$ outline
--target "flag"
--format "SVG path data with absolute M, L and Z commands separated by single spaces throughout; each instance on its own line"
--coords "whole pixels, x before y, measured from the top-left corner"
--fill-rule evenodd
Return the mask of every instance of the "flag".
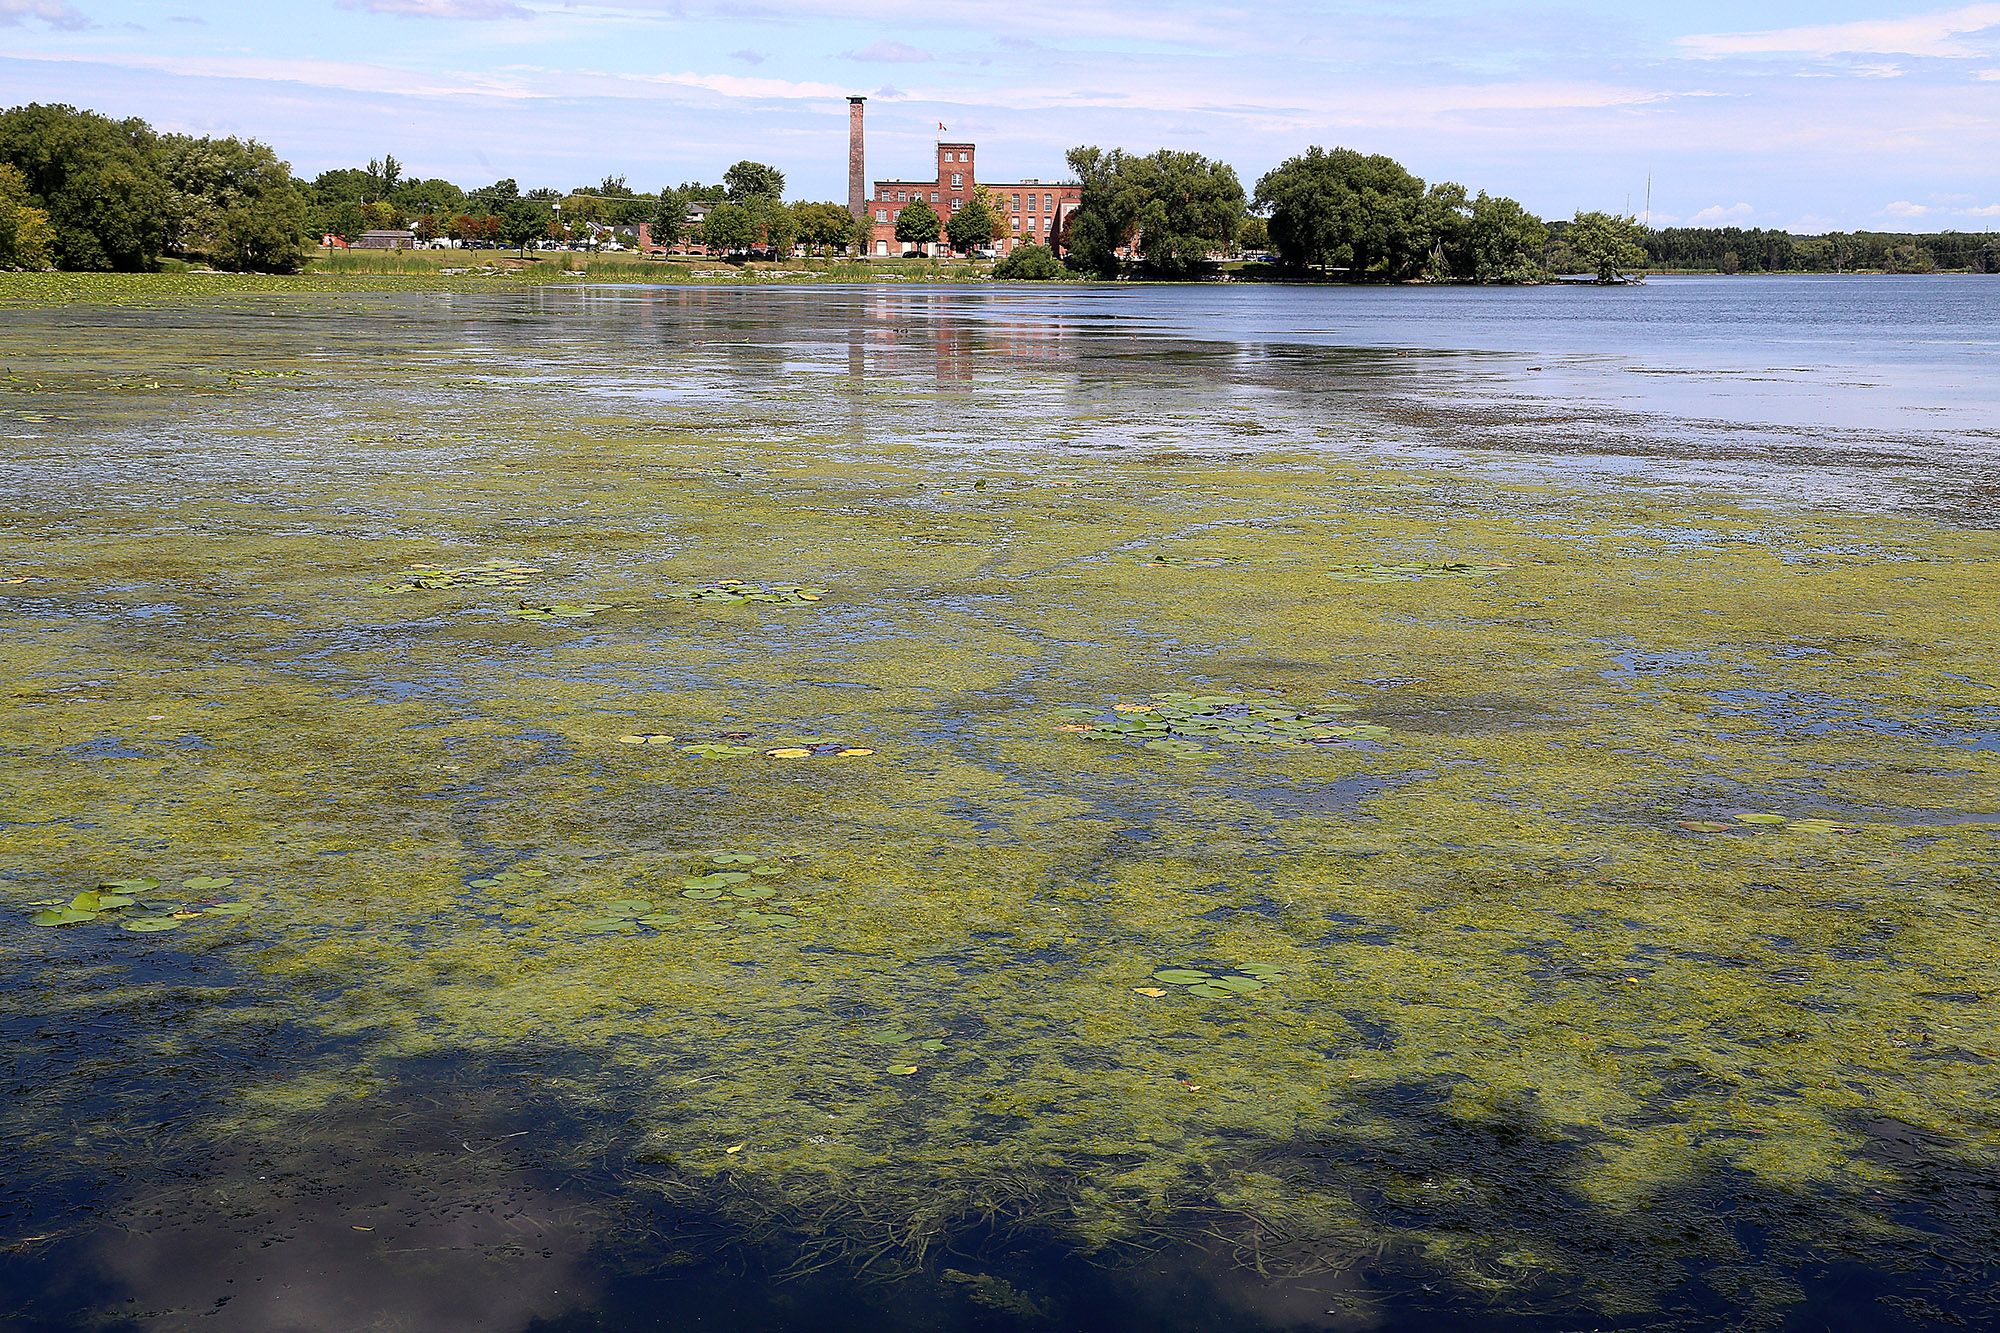
M 938 122 L 937 128 L 940 133 L 944 132 L 948 129 L 944 122 Z

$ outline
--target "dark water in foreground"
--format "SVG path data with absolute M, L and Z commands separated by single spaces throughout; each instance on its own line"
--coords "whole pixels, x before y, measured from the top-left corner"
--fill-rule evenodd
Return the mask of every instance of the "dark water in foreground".
M 0 334 L 0 1127 L 0 1324 L 26 1329 L 1500 1330 L 2000 1327 L 2000 912 L 1999 282 L 1975 279 L 1677 280 L 1609 292 L 640 288 L 246 299 L 9 314 Z M 49 925 L 35 915 L 115 878 L 136 898 Z M 792 591 L 745 603 L 726 579 Z

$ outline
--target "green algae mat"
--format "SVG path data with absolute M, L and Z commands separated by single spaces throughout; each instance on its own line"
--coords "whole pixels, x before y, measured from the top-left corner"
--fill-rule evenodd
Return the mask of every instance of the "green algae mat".
M 271 1253 L 300 1253 L 379 1292 L 412 1289 L 416 1251 L 450 1251 L 496 1328 L 613 1302 L 612 1273 L 759 1272 L 852 1310 L 902 1300 L 914 1326 L 1076 1326 L 1088 1279 L 1180 1256 L 1239 1327 L 1393 1327 L 1395 1310 L 1464 1322 L 1542 1311 L 1565 1328 L 1717 1317 L 1783 1327 L 1830 1263 L 1862 1275 L 1882 1321 L 1986 1308 L 2000 1091 L 2000 553 L 1991 530 L 1732 486 L 1510 474 L 1325 449 L 1281 416 L 1259 448 L 973 451 L 934 447 L 941 415 L 1031 411 L 1007 398 L 1063 372 L 1045 345 L 981 344 L 990 372 L 888 341 L 721 344 L 745 307 L 669 311 L 549 294 L 192 299 L 175 314 L 77 307 L 0 326 L 8 520 L 0 553 L 0 929 L 9 1046 L 1 1245 L 15 1290 L 55 1292 L 49 1269 L 97 1273 L 100 1315 L 168 1322 L 275 1275 Z M 1142 372 L 1071 410 L 1199 419 Z M 440 1243 L 445 1196 L 514 1220 Z M 245 1295 L 232 1319 L 277 1320 L 276 1297 Z

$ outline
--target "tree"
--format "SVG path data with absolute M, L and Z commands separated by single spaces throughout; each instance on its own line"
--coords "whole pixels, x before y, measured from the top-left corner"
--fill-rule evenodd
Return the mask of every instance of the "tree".
M 1267 220 L 1261 216 L 1246 216 L 1239 226 L 1236 240 L 1238 249 L 1246 252 L 1267 250 L 1270 244 L 1270 238 Z
M 254 141 L 167 135 L 159 138 L 155 154 L 167 186 L 166 248 L 171 253 L 199 256 L 226 268 L 291 272 L 303 263 L 302 239 L 306 228 L 306 201 L 294 184 L 288 167 L 267 145 Z
M 392 154 L 385 154 L 383 159 L 371 160 L 366 169 L 369 193 L 364 202 L 385 199 L 396 189 L 402 178 L 402 166 Z
M 501 234 L 506 243 L 524 251 L 529 244 L 547 236 L 552 213 L 547 203 L 530 198 L 509 200 L 502 207 L 499 215 Z
M 731 202 L 742 203 L 752 199 L 781 199 L 786 181 L 783 172 L 774 167 L 752 161 L 738 161 L 725 172 L 723 182 L 727 200 Z
M 1523 283 L 1540 281 L 1544 275 L 1540 260 L 1546 245 L 1547 229 L 1543 222 L 1512 198 L 1490 196 L 1482 191 L 1474 198 L 1468 239 L 1470 279 L 1482 283 Z
M 747 250 L 760 240 L 758 220 L 747 204 L 733 202 L 725 202 L 712 207 L 701 226 L 700 235 L 702 244 L 712 252 L 727 254 Z
M 1423 182 L 1386 156 L 1313 146 L 1303 155 L 1291 158 L 1261 178 L 1256 189 L 1256 205 L 1269 213 L 1270 239 L 1282 262 L 1295 269 L 1345 268 L 1351 278 L 1401 281 L 1417 276 L 1433 246 Z
M 31 104 L 0 113 L 0 162 L 15 167 L 24 179 L 33 206 L 46 214 L 53 236 L 54 257 L 59 268 L 89 270 L 141 270 L 153 267 L 160 256 L 166 210 L 166 187 L 154 162 L 155 137 L 145 122 L 134 119 L 119 122 L 68 106 Z
M 1646 263 L 1646 253 L 1640 242 L 1642 233 L 1635 219 L 1598 212 L 1579 212 L 1564 232 L 1562 239 L 1583 271 L 1594 273 L 1598 283 L 1606 285 L 1618 283 L 1622 271 L 1640 267 Z
M 901 244 L 921 246 L 935 243 L 941 235 L 941 224 L 935 211 L 925 200 L 919 199 L 903 207 L 896 216 L 895 235 Z
M 945 234 L 954 248 L 962 252 L 968 252 L 990 246 L 994 238 L 997 224 L 995 217 L 982 193 L 977 191 L 950 217 L 945 224 Z
M 844 249 L 854 240 L 856 220 L 845 206 L 830 202 L 799 202 L 790 207 L 798 240 L 814 251 L 821 253 Z
M 351 243 L 370 227 L 361 203 L 347 201 L 319 210 L 320 224 L 319 229 L 322 234 L 333 234 Z
M 12 165 L 0 164 L 0 269 L 19 269 L 42 270 L 51 266 L 54 255 L 54 237 L 47 213 L 32 204 L 25 177 Z
M 761 197 L 749 201 L 743 205 L 750 213 L 759 243 L 767 247 L 778 257 L 788 256 L 791 252 L 797 236 L 797 225 L 793 214 L 775 197 Z
M 238 271 L 281 273 L 297 271 L 305 261 L 301 239 L 306 223 L 306 206 L 302 195 L 288 185 L 240 201 L 225 208 L 218 219 L 211 259 L 221 267 Z
M 993 268 L 993 278 L 1004 280 L 1052 281 L 1066 277 L 1068 270 L 1050 248 L 1039 244 L 1029 243 L 1017 247 Z
M 1119 251 L 1137 249 L 1145 267 L 1166 276 L 1186 276 L 1232 248 L 1245 210 L 1245 194 L 1232 168 L 1196 153 L 1164 149 L 1142 158 L 1080 146 L 1067 156 L 1082 185 L 1082 199 L 1067 228 L 1066 239 L 1074 265 L 1108 276 L 1120 267 Z
M 684 191 L 662 187 L 648 222 L 649 235 L 654 244 L 670 249 L 682 242 L 688 235 L 687 213 L 689 201 Z

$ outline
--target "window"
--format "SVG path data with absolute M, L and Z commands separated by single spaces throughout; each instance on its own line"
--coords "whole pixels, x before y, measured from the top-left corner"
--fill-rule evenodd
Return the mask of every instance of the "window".
M 939 200 L 939 193 L 936 191 L 930 191 L 929 202 L 936 204 Z
M 1051 211 L 1053 207 L 1052 195 L 1043 194 L 1043 207 L 1044 211 Z
M 951 210 L 954 214 L 962 208 L 963 200 L 955 197 L 951 202 Z
M 1021 220 L 1019 216 L 1014 216 L 1010 218 L 1010 225 L 1013 230 L 1019 231 L 1021 227 Z
M 1017 192 L 1011 195 L 1011 206 L 1014 212 L 1018 212 L 1021 207 L 1021 195 Z
M 962 173 L 954 173 L 952 176 L 952 184 L 953 188 L 963 188 L 963 178 Z
M 876 223 L 885 223 L 889 220 L 887 210 L 877 210 L 875 216 Z

